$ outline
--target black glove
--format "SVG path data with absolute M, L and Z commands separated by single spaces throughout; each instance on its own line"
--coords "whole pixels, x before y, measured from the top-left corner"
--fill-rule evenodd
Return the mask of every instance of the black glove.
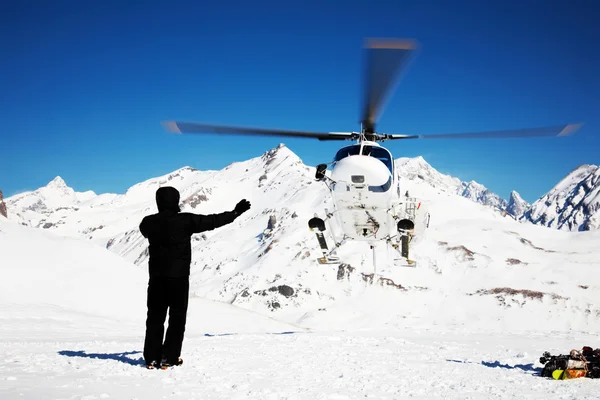
M 243 199 L 236 205 L 234 210 L 237 215 L 239 215 L 246 211 L 250 209 L 251 206 L 249 201 L 245 199 Z

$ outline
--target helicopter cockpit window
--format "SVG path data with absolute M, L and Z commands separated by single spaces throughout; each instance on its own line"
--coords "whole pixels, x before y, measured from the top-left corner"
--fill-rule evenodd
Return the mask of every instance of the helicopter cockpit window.
M 363 155 L 367 155 L 378 159 L 384 163 L 391 173 L 393 173 L 393 162 L 390 153 L 386 150 L 380 147 L 374 146 L 364 146 L 362 153 Z
M 344 158 L 353 155 L 358 155 L 360 154 L 370 156 L 378 159 L 384 163 L 391 173 L 393 173 L 393 161 L 390 153 L 386 150 L 380 147 L 376 146 L 364 146 L 361 154 L 360 151 L 360 145 L 353 145 L 342 148 L 338 151 L 336 155 L 334 160 L 335 162 L 339 161 Z
M 359 155 L 360 149 L 360 145 L 355 145 L 351 146 L 348 146 L 341 149 L 337 152 L 334 160 L 335 162 L 339 161 L 344 158 L 353 155 Z

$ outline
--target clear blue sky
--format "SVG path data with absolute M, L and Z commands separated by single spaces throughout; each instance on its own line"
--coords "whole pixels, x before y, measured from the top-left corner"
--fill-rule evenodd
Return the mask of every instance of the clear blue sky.
M 202 169 L 220 169 L 230 163 L 255 157 L 283 142 L 309 165 L 330 161 L 340 144 L 299 139 L 167 135 L 159 122 L 170 119 L 279 128 L 333 131 L 357 130 L 362 93 L 363 39 L 367 37 L 405 37 L 418 39 L 422 47 L 380 119 L 378 130 L 390 133 L 438 133 L 532 127 L 582 121 L 587 124 L 573 137 L 499 140 L 441 140 L 385 142 L 396 157 L 421 155 L 436 169 L 464 180 L 476 180 L 505 198 L 514 189 L 532 203 L 579 164 L 600 164 L 600 2 L 592 0 L 448 1 L 353 0 L 267 1 L 65 1 L 19 0 L 0 4 L 0 137 L 0 187 L 7 196 L 42 186 L 59 174 L 76 190 L 123 193 L 131 185 L 187 165 Z

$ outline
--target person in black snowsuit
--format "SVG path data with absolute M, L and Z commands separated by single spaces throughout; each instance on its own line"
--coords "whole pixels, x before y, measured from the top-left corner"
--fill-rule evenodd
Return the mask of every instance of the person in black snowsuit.
M 191 257 L 191 236 L 196 233 L 215 229 L 232 222 L 241 214 L 250 208 L 250 203 L 244 199 L 238 203 L 233 211 L 228 211 L 217 214 L 204 215 L 180 212 L 179 202 L 180 193 L 174 187 L 160 187 L 156 192 L 156 200 L 158 213 L 144 217 L 139 226 L 140 232 L 149 242 L 149 279 L 147 295 L 147 312 L 146 329 L 143 355 L 148 368 L 164 367 L 181 364 L 181 352 L 186 322 L 189 292 L 189 281 Z M 163 343 L 164 325 L 168 309 L 169 313 L 168 328 Z

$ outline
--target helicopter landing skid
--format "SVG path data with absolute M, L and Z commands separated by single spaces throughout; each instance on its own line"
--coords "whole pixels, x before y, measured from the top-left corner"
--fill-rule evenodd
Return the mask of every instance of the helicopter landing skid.
M 310 230 L 314 232 L 318 242 L 323 255 L 316 260 L 321 264 L 331 264 L 340 263 L 339 258 L 332 254 L 342 243 L 337 244 L 334 248 L 330 250 L 327 244 L 327 241 L 324 235 L 325 227 L 325 221 L 318 217 L 315 213 L 315 217 L 309 220 L 308 224 Z
M 403 267 L 416 268 L 418 263 L 414 260 L 407 259 L 403 258 L 395 258 L 394 261 L 394 265 L 399 267 Z
M 401 233 L 400 244 L 394 244 L 390 243 L 391 247 L 395 250 L 400 254 L 401 258 L 394 258 L 394 264 L 398 266 L 405 267 L 417 267 L 417 261 L 409 259 L 409 248 L 412 237 L 412 230 L 410 231 L 399 232 Z

